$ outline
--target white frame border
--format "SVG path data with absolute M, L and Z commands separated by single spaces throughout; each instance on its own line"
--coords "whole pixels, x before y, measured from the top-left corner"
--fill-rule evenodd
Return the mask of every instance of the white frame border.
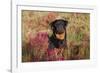
M 12 64 L 11 69 L 12 67 L 12 72 L 17 72 L 17 73 L 21 71 L 33 71 L 34 68 L 34 71 L 50 70 L 61 69 L 79 68 L 95 67 L 97 64 L 96 65 L 97 61 L 97 57 L 95 56 L 98 56 L 94 53 L 97 53 L 96 47 L 97 49 L 96 40 L 97 42 L 96 37 L 96 25 L 93 25 L 97 23 L 93 21 L 97 21 L 96 18 L 96 8 L 94 7 L 89 6 L 91 7 L 82 6 L 66 5 L 59 6 L 59 4 L 52 4 L 50 5 L 44 5 L 46 6 L 42 5 L 16 5 L 15 7 L 15 4 L 13 9 L 12 7 L 12 25 L 13 23 L 12 28 L 12 51 L 11 49 L 12 55 Z M 90 51 L 90 60 L 84 60 L 68 61 L 62 61 L 58 62 L 60 61 L 54 62 L 56 61 L 52 62 L 40 62 L 36 63 L 38 62 L 28 63 L 21 63 L 21 50 L 17 50 L 18 48 L 22 49 L 20 48 L 21 46 L 21 35 L 20 37 L 21 31 L 21 18 L 20 14 L 21 16 L 21 11 L 22 9 L 31 10 L 47 11 L 52 11 L 53 8 L 53 11 L 64 12 L 64 11 L 67 12 L 75 12 L 90 13 L 90 28 L 91 26 L 90 33 L 91 38 L 90 36 L 91 41 L 90 42 L 90 46 L 92 49 Z

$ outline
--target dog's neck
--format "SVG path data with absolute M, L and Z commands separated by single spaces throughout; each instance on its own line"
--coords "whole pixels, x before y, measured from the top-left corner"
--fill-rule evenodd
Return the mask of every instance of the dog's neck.
M 67 43 L 66 45 L 66 39 L 64 38 L 63 40 L 57 39 L 55 35 L 53 35 L 51 36 L 51 40 L 54 44 L 56 49 L 57 48 L 66 48 Z

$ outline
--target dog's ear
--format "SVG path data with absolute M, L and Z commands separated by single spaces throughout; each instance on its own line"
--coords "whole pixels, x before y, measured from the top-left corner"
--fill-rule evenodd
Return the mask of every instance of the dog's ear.
M 63 20 L 66 27 L 67 27 L 68 23 L 68 21 L 67 20 Z
M 51 29 L 54 30 L 54 27 L 55 21 L 54 21 L 50 23 Z

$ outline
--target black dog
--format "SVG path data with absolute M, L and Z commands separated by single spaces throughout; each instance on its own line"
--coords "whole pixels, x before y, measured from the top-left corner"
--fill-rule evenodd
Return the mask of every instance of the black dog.
M 66 48 L 67 46 L 66 38 L 67 36 L 66 31 L 66 27 L 68 23 L 68 21 L 62 19 L 58 19 L 54 21 L 50 24 L 51 26 L 51 30 L 52 28 L 53 33 L 51 37 L 49 37 L 49 47 L 50 49 L 59 48 Z

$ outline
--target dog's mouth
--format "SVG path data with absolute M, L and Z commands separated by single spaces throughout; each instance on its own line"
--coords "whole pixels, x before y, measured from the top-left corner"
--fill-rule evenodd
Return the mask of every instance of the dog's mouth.
M 65 32 L 59 32 L 61 33 L 57 33 L 55 34 L 57 39 L 62 40 L 65 38 Z

